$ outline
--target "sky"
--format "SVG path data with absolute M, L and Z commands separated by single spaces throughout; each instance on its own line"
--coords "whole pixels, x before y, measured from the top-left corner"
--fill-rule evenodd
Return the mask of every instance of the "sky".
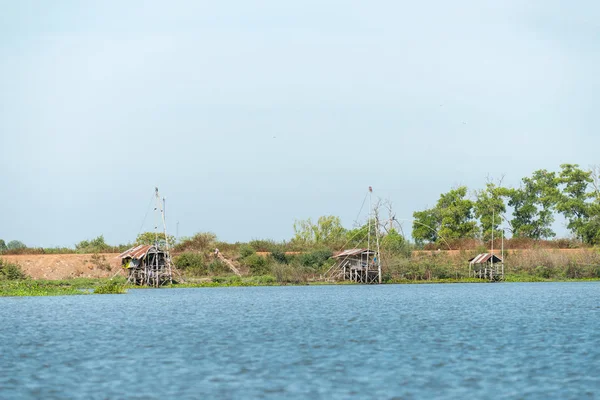
M 441 194 L 461 184 L 472 190 L 483 188 L 487 179 L 502 178 L 505 185 L 518 186 L 521 179 L 538 169 L 558 170 L 561 163 L 576 163 L 585 168 L 599 164 L 600 141 L 600 3 L 596 1 L 532 0 L 316 1 L 158 1 L 0 0 L 0 220 L 0 238 L 43 247 L 66 246 L 101 235 L 111 244 L 132 242 L 141 231 L 154 230 L 155 219 L 150 204 L 156 186 L 166 199 L 167 229 L 180 237 L 210 230 L 225 242 L 257 239 L 290 240 L 295 220 L 338 215 L 346 227 L 352 227 L 370 185 L 375 199 L 389 199 L 407 234 L 413 212 L 433 206 Z M 567 235 L 563 226 L 556 227 L 559 234 Z

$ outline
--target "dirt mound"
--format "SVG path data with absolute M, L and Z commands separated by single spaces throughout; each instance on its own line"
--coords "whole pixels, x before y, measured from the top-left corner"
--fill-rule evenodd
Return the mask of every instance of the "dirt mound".
M 89 278 L 111 277 L 118 273 L 125 274 L 121 267 L 121 261 L 116 253 L 110 253 L 108 254 L 49 254 L 27 255 L 4 255 L 0 257 L 7 262 L 19 264 L 27 275 L 35 279 L 50 279 L 54 280 L 80 277 Z

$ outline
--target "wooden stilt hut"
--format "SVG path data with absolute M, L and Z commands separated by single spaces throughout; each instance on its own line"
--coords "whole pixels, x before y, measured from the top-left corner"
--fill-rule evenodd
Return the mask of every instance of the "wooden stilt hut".
M 369 249 L 347 249 L 332 257 L 337 261 L 333 268 L 331 276 L 332 279 L 353 281 L 359 283 L 380 283 L 380 270 L 379 261 L 376 256 L 376 252 Z
M 483 253 L 469 259 L 469 276 L 470 276 L 482 279 L 487 279 L 491 281 L 495 281 L 504 280 L 504 263 L 502 259 L 491 253 Z
M 128 282 L 135 285 L 159 287 L 165 284 L 172 283 L 172 268 L 170 256 L 168 252 L 160 249 L 157 245 L 139 245 L 129 249 L 119 255 L 122 261 L 123 266 L 127 272 Z

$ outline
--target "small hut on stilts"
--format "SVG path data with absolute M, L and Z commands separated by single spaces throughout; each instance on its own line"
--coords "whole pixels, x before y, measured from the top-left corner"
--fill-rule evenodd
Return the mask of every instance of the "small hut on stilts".
M 368 249 L 348 249 L 332 257 L 337 260 L 331 278 L 337 280 L 346 280 L 364 284 L 380 283 L 381 269 L 378 263 L 376 251 Z
M 373 188 L 369 186 L 367 195 L 369 198 L 369 212 L 366 238 L 363 236 L 362 240 L 366 239 L 367 248 L 358 248 L 346 249 L 331 257 L 337 261 L 325 274 L 327 280 L 344 280 L 367 284 L 382 283 L 382 269 L 380 256 L 379 227 L 377 213 L 375 213 L 375 221 L 373 221 L 372 199 L 371 199 Z M 374 224 L 374 238 L 371 238 L 372 224 Z M 376 250 L 371 249 L 372 244 L 375 246 Z
M 167 284 L 172 283 L 172 267 L 169 253 L 160 249 L 157 245 L 139 245 L 127 250 L 119 255 L 122 261 L 122 265 L 126 269 L 127 275 L 127 282 L 134 285 L 158 287 Z
M 504 280 L 504 263 L 502 259 L 491 253 L 483 253 L 469 259 L 469 276 L 482 279 L 487 279 L 491 281 L 495 281 Z

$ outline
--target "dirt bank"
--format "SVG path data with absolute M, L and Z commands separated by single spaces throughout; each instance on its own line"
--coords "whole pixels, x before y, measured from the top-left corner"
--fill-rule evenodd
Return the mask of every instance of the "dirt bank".
M 41 255 L 4 255 L 0 257 L 7 262 L 19 264 L 27 275 L 35 279 L 50 279 L 54 280 L 81 277 L 90 278 L 111 277 L 117 273 L 123 273 L 121 270 L 121 260 L 117 258 L 118 254 L 101 254 L 97 255 L 87 254 L 45 254 Z
M 90 278 L 111 277 L 118 273 L 124 274 L 117 252 L 97 255 L 89 254 L 46 254 L 24 255 L 4 255 L 0 257 L 8 262 L 19 264 L 27 275 L 35 279 L 50 279 L 54 280 L 81 277 Z M 527 257 L 547 255 L 567 256 L 575 258 L 593 253 L 594 249 L 528 249 L 518 250 L 504 250 L 507 260 L 516 256 Z M 446 256 L 458 262 L 466 262 L 469 256 L 475 255 L 475 251 L 445 250 L 435 251 L 413 251 L 412 257 L 419 259 L 425 257 L 437 255 Z M 495 254 L 500 255 L 500 249 L 495 249 Z M 248 273 L 244 269 L 243 273 Z

